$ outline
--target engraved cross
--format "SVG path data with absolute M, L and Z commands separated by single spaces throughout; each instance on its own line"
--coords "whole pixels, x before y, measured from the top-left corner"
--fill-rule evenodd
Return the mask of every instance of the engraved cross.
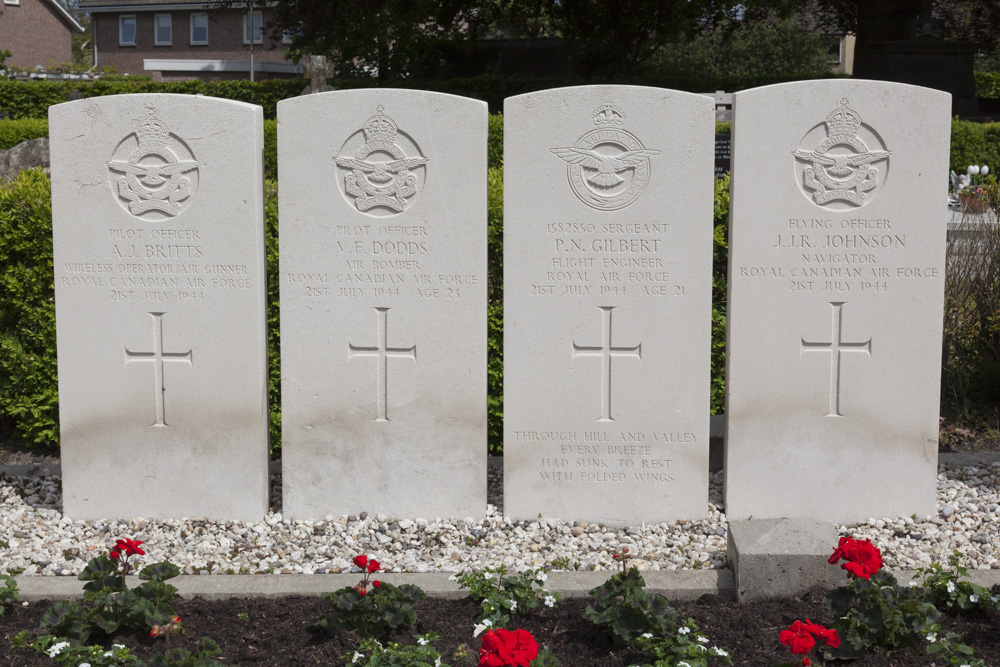
M 842 337 L 842 307 L 847 304 L 843 302 L 829 302 L 833 309 L 831 342 L 809 342 L 801 338 L 800 358 L 803 353 L 815 351 L 820 352 L 830 352 L 831 356 L 830 377 L 830 399 L 829 411 L 826 416 L 843 416 L 840 411 L 841 373 L 841 352 L 862 352 L 871 357 L 871 338 L 863 342 L 843 342 Z
M 611 415 L 611 365 L 612 357 L 633 357 L 641 360 L 641 343 L 632 347 L 615 347 L 612 343 L 612 328 L 613 306 L 597 306 L 602 312 L 602 342 L 600 347 L 592 346 L 582 346 L 573 341 L 572 359 L 579 357 L 600 357 L 602 362 L 602 416 L 596 421 L 615 421 Z
M 187 352 L 163 352 L 163 331 L 162 318 L 165 313 L 159 312 L 149 312 L 153 319 L 153 352 L 132 352 L 125 346 L 125 365 L 134 362 L 152 362 L 154 369 L 154 391 L 156 411 L 156 420 L 151 426 L 168 426 L 165 420 L 165 387 L 163 367 L 164 362 L 183 362 L 193 366 L 192 352 L 189 348 Z
M 387 363 L 389 357 L 402 358 L 408 358 L 416 361 L 416 345 L 407 348 L 397 347 L 389 347 L 387 343 L 387 314 L 390 308 L 386 307 L 376 307 L 377 315 L 377 342 L 375 346 L 357 346 L 349 342 L 349 360 L 358 357 L 375 357 L 377 362 L 377 383 L 376 387 L 377 417 L 374 421 L 381 422 L 390 421 L 387 416 Z

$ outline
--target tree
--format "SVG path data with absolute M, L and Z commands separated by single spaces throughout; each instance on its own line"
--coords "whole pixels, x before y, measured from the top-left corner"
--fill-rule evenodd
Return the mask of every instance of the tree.
M 294 56 L 309 53 L 329 56 L 337 76 L 375 76 L 381 81 L 423 73 L 436 65 L 438 57 L 434 48 L 443 42 L 463 39 L 468 32 L 467 26 L 476 19 L 472 14 L 473 3 L 467 0 L 328 0 L 285 0 L 274 5 L 274 15 L 268 26 L 269 33 L 274 36 L 289 32 L 292 36 L 291 50 Z

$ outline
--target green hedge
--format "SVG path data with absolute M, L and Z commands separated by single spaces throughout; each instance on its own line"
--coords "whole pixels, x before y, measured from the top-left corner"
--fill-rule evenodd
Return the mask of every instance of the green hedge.
M 265 118 L 272 119 L 276 118 L 276 106 L 278 101 L 299 95 L 307 83 L 302 79 L 278 79 L 255 82 L 239 80 L 205 82 L 201 81 L 154 82 L 146 77 L 124 79 L 116 77 L 92 82 L 66 81 L 22 81 L 0 80 L 0 110 L 10 114 L 13 119 L 36 118 L 47 118 L 48 109 L 50 105 L 69 101 L 72 91 L 77 91 L 85 98 L 119 94 L 150 93 L 199 94 L 257 104 L 263 107 Z
M 954 119 L 952 125 L 950 163 L 951 169 L 960 173 L 965 171 L 968 165 L 988 165 L 995 173 L 1000 167 L 1000 123 L 979 123 Z
M 986 71 L 978 71 L 974 73 L 976 82 L 976 88 L 978 97 L 995 99 L 1000 97 L 1000 72 Z
M 29 446 L 46 446 L 58 443 L 58 401 L 56 375 L 55 322 L 50 191 L 49 179 L 40 168 L 22 171 L 16 180 L 0 185 L 0 423 L 11 432 L 11 440 Z
M 24 141 L 40 138 L 48 136 L 48 119 L 25 119 L 23 120 L 0 120 L 0 150 L 6 150 Z

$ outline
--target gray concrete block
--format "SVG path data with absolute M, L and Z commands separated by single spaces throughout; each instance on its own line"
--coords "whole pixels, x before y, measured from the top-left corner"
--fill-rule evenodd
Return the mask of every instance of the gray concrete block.
M 832 524 L 813 520 L 781 519 L 729 521 L 728 556 L 734 572 L 737 600 L 741 602 L 795 596 L 817 586 L 830 589 L 846 584 L 846 571 L 827 562 L 840 538 Z

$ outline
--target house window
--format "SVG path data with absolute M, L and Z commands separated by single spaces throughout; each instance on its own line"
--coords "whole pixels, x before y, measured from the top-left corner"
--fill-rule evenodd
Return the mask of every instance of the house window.
M 155 45 L 170 45 L 172 42 L 172 19 L 170 14 L 156 14 L 154 17 Z
M 190 15 L 190 42 L 192 45 L 197 44 L 208 44 L 208 15 L 204 13 Z
M 255 11 L 250 13 L 244 14 L 243 19 L 244 30 L 243 41 L 244 44 L 250 44 L 252 34 L 253 44 L 262 44 L 262 16 L 260 11 Z
M 282 32 L 282 44 L 292 44 L 292 32 L 287 30 Z
M 123 15 L 119 17 L 119 44 L 123 46 L 134 46 L 136 34 L 136 17 L 133 15 Z

